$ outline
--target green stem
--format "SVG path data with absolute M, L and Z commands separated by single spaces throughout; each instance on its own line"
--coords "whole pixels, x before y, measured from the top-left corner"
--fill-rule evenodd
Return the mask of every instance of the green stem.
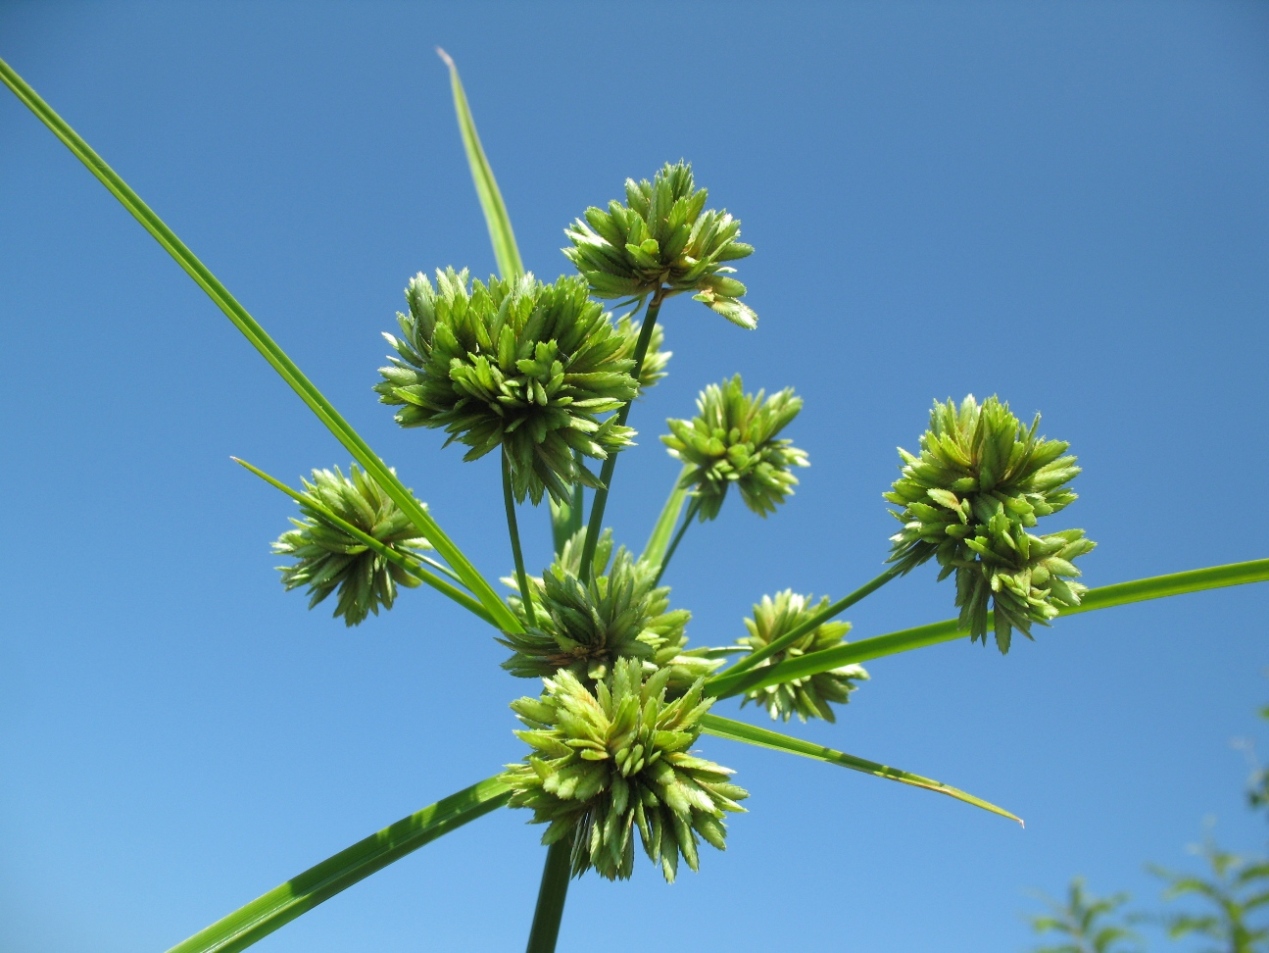
M 571 869 L 571 840 L 566 837 L 551 845 L 548 849 L 526 953 L 554 953 L 569 884 Z
M 582 515 L 584 511 L 584 488 L 578 483 L 574 485 L 571 502 L 561 504 L 550 498 L 549 505 L 555 555 L 561 554 L 564 546 L 581 527 Z M 575 464 L 580 468 L 582 464 L 581 453 L 574 451 Z
M 536 625 L 533 603 L 524 564 L 516 514 L 512 485 L 509 456 L 504 445 L 502 456 L 502 482 L 507 522 L 515 565 L 516 575 L 527 620 L 530 626 Z
M 238 464 L 301 504 L 321 514 L 324 518 L 415 578 L 420 580 L 464 607 L 483 620 L 496 627 L 493 618 L 480 602 L 467 593 L 429 572 L 417 563 L 368 534 L 327 508 L 249 463 L 236 457 L 230 457 Z M 437 567 L 447 571 L 446 567 Z
M 857 663 L 967 637 L 970 633 L 955 618 L 883 635 L 783 661 L 757 671 L 735 672 L 735 666 L 705 682 L 705 693 L 721 698 L 809 676 L 845 665 Z M 1080 605 L 1061 610 L 1060 615 L 1064 616 L 1217 588 L 1269 581 L 1269 558 L 1135 580 L 1091 589 L 1083 595 Z
M 580 578 L 583 583 L 589 582 L 594 556 L 602 526 L 604 513 L 618 454 L 612 451 L 605 460 L 600 475 L 601 488 L 596 488 L 581 559 Z M 653 295 L 644 318 L 633 357 L 634 363 L 630 373 L 638 381 L 666 289 L 659 288 Z M 618 411 L 617 426 L 625 426 L 633 402 L 633 398 Z
M 81 137 L 1 58 L 0 79 L 72 152 L 195 281 L 242 334 L 404 512 L 455 571 L 505 631 L 520 631 L 519 622 L 485 579 L 381 459 L 246 310 L 193 253 Z
M 784 650 L 806 634 L 847 609 L 901 574 L 901 570 L 892 567 L 858 589 L 828 606 L 791 630 L 762 648 L 739 660 L 722 674 L 726 676 L 738 675 L 757 666 L 773 655 Z
M 700 507 L 700 498 L 695 496 L 689 506 L 685 517 L 669 546 L 663 559 L 653 582 L 654 587 L 660 579 L 673 556 L 680 542 L 695 518 Z

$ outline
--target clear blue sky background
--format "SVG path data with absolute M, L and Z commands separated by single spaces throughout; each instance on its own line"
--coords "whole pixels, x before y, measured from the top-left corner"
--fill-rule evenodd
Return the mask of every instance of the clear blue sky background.
M 807 407 L 789 434 L 813 459 L 791 504 L 765 522 L 731 500 L 718 523 L 691 531 L 668 577 L 698 643 L 731 641 L 753 601 L 785 587 L 840 596 L 879 571 L 894 524 L 879 496 L 896 474 L 895 445 L 914 447 L 932 399 L 997 393 L 1081 456 L 1080 501 L 1060 518 L 1101 543 L 1084 564 L 1090 585 L 1268 555 L 1269 5 L 1258 3 L 719 4 L 134 4 L 2 3 L 0 51 L 199 254 L 399 472 L 488 576 L 509 569 L 495 463 L 467 464 L 433 432 L 401 432 L 371 392 L 408 276 L 450 264 L 488 273 L 494 265 L 460 146 L 437 44 L 456 57 L 529 267 L 548 280 L 564 270 L 562 227 L 667 160 L 690 159 L 713 201 L 738 215 L 758 253 L 740 265 L 761 327 L 746 333 L 683 298 L 663 312 L 673 373 L 633 415 L 642 445 L 618 469 L 611 514 L 619 539 L 641 546 L 677 469 L 656 440 L 667 416 L 689 416 L 698 389 L 738 370 L 752 388 L 796 386 Z M 292 504 L 228 462 L 236 453 L 287 479 L 349 459 L 186 276 L 9 93 L 0 94 L 0 425 L 3 431 L 0 672 L 0 951 L 18 953 L 160 951 L 314 862 L 521 756 L 506 702 L 533 687 L 506 675 L 488 630 L 427 590 L 407 593 L 394 612 L 351 631 L 280 587 L 268 543 L 285 528 Z M 1067 620 L 1004 657 L 964 641 L 877 662 L 837 726 L 794 727 L 799 734 L 965 787 L 1026 817 L 1027 830 L 954 801 L 821 765 L 706 738 L 701 751 L 738 769 L 751 812 L 732 821 L 728 849 L 670 888 L 644 863 L 627 885 L 587 877 L 571 890 L 560 949 L 1016 951 L 1028 947 L 1029 890 L 1059 893 L 1072 875 L 1155 902 L 1147 859 L 1182 867 L 1209 814 L 1224 845 L 1262 848 L 1265 826 L 1241 805 L 1247 764 L 1230 739 L 1260 733 L 1253 710 L 1269 698 L 1268 586 L 1161 601 Z M 501 811 L 417 853 L 265 940 L 260 951 L 505 951 L 523 946 L 544 854 L 523 814 Z M 927 567 L 851 611 L 858 637 L 951 616 L 953 592 Z M 527 514 L 531 566 L 547 562 L 546 514 Z

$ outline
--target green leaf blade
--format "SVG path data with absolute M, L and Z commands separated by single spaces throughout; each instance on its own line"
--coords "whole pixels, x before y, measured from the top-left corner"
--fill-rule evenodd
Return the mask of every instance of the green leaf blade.
M 682 476 L 688 472 L 686 465 L 676 480 L 669 496 L 660 514 L 650 537 L 640 558 L 654 565 L 660 565 L 664 559 L 670 542 L 687 498 L 688 488 L 682 481 Z
M 455 109 L 464 147 L 478 197 L 484 214 L 500 275 L 505 278 L 518 277 L 524 270 L 508 214 L 495 178 L 482 146 L 456 66 L 452 59 L 444 50 L 437 48 L 438 54 L 449 69 Z
M 970 633 L 953 618 L 864 640 L 746 672 L 726 670 L 706 682 L 706 691 L 718 697 L 729 697 L 744 691 L 806 677 L 844 665 L 857 663 L 967 637 Z M 1082 597 L 1080 605 L 1063 609 L 1059 614 L 1063 616 L 1224 587 L 1269 581 L 1269 559 L 1261 559 L 1129 581 L 1088 590 Z
M 504 629 L 519 632 L 521 625 L 495 591 L 383 461 L 248 312 L 161 219 L 59 115 L 4 61 L 0 58 L 0 79 L 68 148 L 193 279 L 260 354 L 403 511 Z
M 171 948 L 167 953 L 235 953 L 246 948 L 326 900 L 426 844 L 507 803 L 511 789 L 495 776 L 447 797 L 349 847 L 277 887 Z
M 932 779 L 850 755 L 768 729 L 716 715 L 706 714 L 701 720 L 705 733 L 731 740 L 805 757 L 942 794 L 1022 824 L 1021 818 L 998 806 L 954 787 Z

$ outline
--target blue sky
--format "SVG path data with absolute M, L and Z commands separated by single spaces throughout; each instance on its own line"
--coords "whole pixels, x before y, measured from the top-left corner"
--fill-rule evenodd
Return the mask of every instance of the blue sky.
M 668 160 L 685 159 L 758 250 L 739 266 L 761 324 L 746 333 L 682 297 L 663 310 L 672 373 L 632 415 L 641 443 L 619 465 L 609 512 L 619 540 L 641 546 L 677 470 L 658 443 L 665 417 L 690 415 L 696 391 L 739 370 L 750 388 L 795 386 L 807 406 L 788 433 L 813 461 L 791 503 L 765 522 L 731 501 L 718 522 L 691 530 L 666 578 L 698 644 L 731 641 L 753 602 L 784 587 L 839 597 L 879 571 L 894 524 L 879 495 L 897 475 L 895 445 L 914 448 L 933 399 L 998 394 L 1081 457 L 1080 500 L 1060 517 L 1101 544 L 1083 563 L 1089 585 L 1265 556 L 1269 177 L 1269 7 L 1255 3 L 696 5 L 12 3 L 0 4 L 0 53 L 113 165 L 256 316 L 414 490 L 488 577 L 509 570 L 495 463 L 467 464 L 433 432 L 400 431 L 371 393 L 408 276 L 452 264 L 485 274 L 495 267 L 459 143 L 438 44 L 456 58 L 528 266 L 547 280 L 564 271 L 562 227 Z M 349 459 L 191 282 L 50 134 L 7 92 L 0 96 L 0 421 L 4 439 L 4 617 L 0 637 L 0 949 L 28 952 L 161 950 L 316 861 L 521 756 L 507 702 L 532 689 L 497 668 L 504 654 L 478 622 L 423 589 L 354 631 L 280 587 L 267 544 L 285 528 L 291 504 L 228 462 L 235 453 L 286 479 Z M 1267 697 L 1269 587 L 1259 585 L 1069 618 L 1003 657 L 963 641 L 880 661 L 835 726 L 796 726 L 792 732 L 964 787 L 1027 818 L 1027 830 L 950 800 L 790 757 L 706 739 L 701 752 L 737 769 L 751 811 L 730 823 L 729 849 L 668 888 L 646 863 L 626 885 L 585 878 L 571 890 L 559 949 L 651 947 L 979 951 L 1025 950 L 1031 890 L 1059 893 L 1073 874 L 1154 904 L 1146 860 L 1182 867 L 1208 816 L 1226 846 L 1263 848 L 1264 825 L 1241 806 L 1247 764 L 1230 739 L 1268 737 L 1253 715 Z M 527 934 L 543 853 L 521 813 L 501 811 L 413 855 L 260 943 L 260 951 L 515 950 Z M 927 566 L 850 612 L 858 638 L 953 615 L 953 593 Z M 546 514 L 523 513 L 531 568 L 547 562 Z

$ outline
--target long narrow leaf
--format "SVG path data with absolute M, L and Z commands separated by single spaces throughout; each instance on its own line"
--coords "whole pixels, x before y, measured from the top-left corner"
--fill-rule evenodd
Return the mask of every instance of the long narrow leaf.
M 475 186 L 488 228 L 498 268 L 502 278 L 518 277 L 524 270 L 508 214 L 490 165 L 482 147 L 456 66 L 447 53 L 438 47 L 437 51 L 449 70 L 456 114 L 466 154 Z
M 687 497 L 688 491 L 687 487 L 681 484 L 681 479 L 677 479 L 660 514 L 640 559 L 659 566 L 664 558 Z M 684 467 L 684 474 L 688 468 Z
M 314 499 L 307 497 L 248 462 L 235 457 L 230 457 L 238 464 L 296 501 L 321 513 L 323 517 L 399 568 L 450 598 L 490 624 L 495 624 L 485 608 L 476 600 L 447 581 L 429 572 L 416 562 L 406 557 L 340 517 L 328 508 L 322 506 Z
M 747 672 L 723 672 L 706 682 L 706 691 L 718 697 L 727 697 L 747 690 L 769 686 L 827 671 L 843 665 L 862 662 L 969 636 L 954 618 L 847 644 L 827 651 L 813 653 Z M 1063 610 L 1062 616 L 1217 588 L 1269 581 L 1269 558 L 1130 581 L 1089 590 L 1083 597 L 1080 606 Z
M 746 723 L 707 713 L 701 721 L 705 732 L 718 737 L 806 757 L 858 771 L 877 777 L 902 783 L 943 794 L 1022 824 L 1022 820 L 1010 812 L 991 803 L 943 783 L 895 768 L 859 758 L 797 738 Z
M 171 948 L 167 953 L 232 953 L 243 950 L 324 901 L 433 840 L 503 805 L 510 796 L 510 789 L 495 776 L 456 793 L 364 839 L 293 878 Z
M 503 628 L 518 632 L 522 626 L 494 590 L 393 473 L 249 313 L 149 207 L 11 67 L 0 58 L 0 78 L 119 201 L 191 277 L 381 487 L 395 501 Z

